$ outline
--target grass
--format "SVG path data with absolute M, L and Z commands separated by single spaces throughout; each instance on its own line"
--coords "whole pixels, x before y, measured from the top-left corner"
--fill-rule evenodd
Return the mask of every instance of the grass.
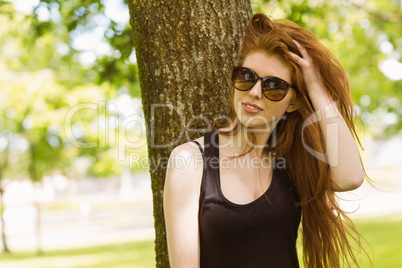
M 402 214 L 394 215 L 386 216 L 362 219 L 354 219 L 353 221 L 357 230 L 362 236 L 361 243 L 368 255 L 363 253 L 356 257 L 361 268 L 402 268 Z M 302 263 L 302 259 L 299 255 L 299 260 L 301 267 L 305 267 Z M 298 244 L 300 247 L 300 240 Z M 353 246 L 353 241 L 351 241 Z
M 0 267 L 19 268 L 27 267 L 32 268 L 52 268 L 56 267 L 61 268 L 73 267 L 98 268 L 117 268 L 134 267 L 142 268 L 155 267 L 154 241 L 142 241 L 140 242 L 134 242 L 108 245 L 85 248 L 49 251 L 45 252 L 42 256 L 38 256 L 34 253 L 22 253 L 2 254 L 0 258 Z
M 14 253 L 0 256 L 0 267 L 7 267 L 11 268 L 24 267 L 34 268 L 61 267 L 59 268 L 70 267 L 100 268 L 104 267 L 113 268 L 136 267 L 136 268 L 155 267 L 155 260 L 154 245 L 153 241 L 142 241 L 138 242 L 125 243 L 76 249 L 58 250 L 45 252 L 43 256 L 38 256 L 34 253 Z M 398 268 L 402 267 L 402 215 L 395 215 L 391 216 L 355 220 L 356 226 L 366 240 L 369 244 L 366 249 L 372 259 L 372 263 L 363 255 L 360 262 L 362 268 L 370 267 L 379 268 Z
M 391 216 L 387 216 L 369 219 L 360 219 L 355 222 L 358 230 L 368 242 L 369 246 L 365 247 L 372 260 L 372 265 L 363 255 L 362 258 L 361 267 L 390 268 L 398 268 L 402 267 L 402 215 L 393 215 Z

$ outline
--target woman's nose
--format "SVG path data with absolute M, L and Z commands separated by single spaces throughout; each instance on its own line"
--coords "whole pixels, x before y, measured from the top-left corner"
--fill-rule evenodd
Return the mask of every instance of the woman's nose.
M 257 82 L 249 92 L 249 95 L 252 97 L 259 99 L 261 99 L 262 95 L 261 83 L 262 83 L 259 79 Z

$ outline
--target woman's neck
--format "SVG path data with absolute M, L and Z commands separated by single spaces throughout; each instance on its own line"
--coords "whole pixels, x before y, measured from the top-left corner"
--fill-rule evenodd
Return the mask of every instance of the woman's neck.
M 250 153 L 254 156 L 262 159 L 264 157 L 263 152 L 269 138 L 274 128 L 273 127 L 261 128 L 247 128 L 244 126 L 240 126 L 238 132 L 230 136 L 232 147 L 238 148 L 242 151 L 247 147 L 251 147 L 254 149 Z M 247 133 L 251 133 L 257 138 L 254 142 L 248 138 Z

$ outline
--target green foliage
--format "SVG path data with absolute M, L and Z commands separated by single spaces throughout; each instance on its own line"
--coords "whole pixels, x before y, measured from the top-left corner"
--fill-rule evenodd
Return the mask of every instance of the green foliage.
M 112 84 L 115 88 L 119 89 L 123 87 L 128 89 L 132 96 L 139 97 L 140 93 L 136 64 L 129 58 L 134 53 L 131 30 L 128 24 L 123 25 L 110 19 L 105 13 L 104 1 L 89 0 L 85 1 L 55 1 L 48 0 L 39 2 L 30 15 L 9 11 L 14 8 L 10 5 L 0 6 L 0 12 L 8 11 L 13 13 L 12 20 L 7 36 L 19 37 L 13 40 L 25 49 L 19 50 L 18 60 L 9 65 L 13 70 L 33 71 L 44 68 L 50 68 L 56 71 L 59 79 L 70 86 L 81 84 L 95 83 L 99 85 L 106 83 Z M 75 40 L 80 36 L 82 44 L 89 33 L 94 33 L 98 38 L 100 49 L 95 53 L 87 49 L 94 40 L 89 39 L 83 47 L 76 44 Z M 81 59 L 85 57 L 85 53 L 92 58 L 89 63 L 83 64 Z M 33 61 L 32 55 L 41 56 Z M 21 27 L 22 24 L 28 27 Z M 40 16 L 39 14 L 49 14 Z M 128 11 L 127 7 L 123 6 Z
M 0 137 L 7 146 L 0 146 L 0 153 L 3 158 L 10 158 L 6 176 L 17 177 L 29 177 L 37 182 L 46 174 L 59 170 L 69 177 L 90 176 L 95 177 L 118 176 L 122 165 L 129 165 L 129 161 L 119 161 L 128 157 L 116 149 L 118 145 L 108 136 L 113 130 L 106 122 L 112 114 L 106 110 L 106 104 L 120 95 L 128 93 L 135 97 L 140 95 L 136 65 L 130 59 L 133 49 L 129 25 L 122 25 L 108 18 L 102 1 L 42 1 L 28 15 L 14 10 L 14 5 L 8 2 L 0 2 L 0 23 L 8 26 L 0 28 L 0 83 L 2 90 L 0 94 Z M 89 62 L 82 59 L 84 54 L 95 55 L 91 49 L 97 49 L 96 45 L 85 49 L 86 40 L 81 37 L 97 31 L 100 36 L 98 46 L 103 46 L 103 52 L 98 54 Z M 128 138 L 135 139 L 136 133 L 128 131 L 122 137 L 124 129 L 119 128 L 116 134 L 121 142 Z M 74 45 L 79 37 L 85 48 Z M 68 115 L 77 107 L 78 109 L 67 122 Z M 87 149 L 79 144 L 95 144 Z M 78 108 L 87 103 L 87 108 Z M 138 150 L 144 155 L 144 149 Z

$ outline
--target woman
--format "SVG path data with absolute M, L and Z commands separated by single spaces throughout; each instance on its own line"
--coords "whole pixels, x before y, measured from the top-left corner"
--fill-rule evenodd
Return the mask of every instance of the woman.
M 247 27 L 232 78 L 230 121 L 200 138 L 176 147 L 170 156 L 164 191 L 164 205 L 169 255 L 171 267 L 299 267 L 296 249 L 296 242 L 300 221 L 303 244 L 303 257 L 306 267 L 334 267 L 358 265 L 353 247 L 347 238 L 356 233 L 351 222 L 340 208 L 335 197 L 335 191 L 348 191 L 358 188 L 362 183 L 365 175 L 354 136 L 357 138 L 353 121 L 355 116 L 346 74 L 336 59 L 310 32 L 287 20 L 273 21 L 263 14 L 255 14 Z M 191 162 L 185 170 L 174 164 L 178 159 Z

